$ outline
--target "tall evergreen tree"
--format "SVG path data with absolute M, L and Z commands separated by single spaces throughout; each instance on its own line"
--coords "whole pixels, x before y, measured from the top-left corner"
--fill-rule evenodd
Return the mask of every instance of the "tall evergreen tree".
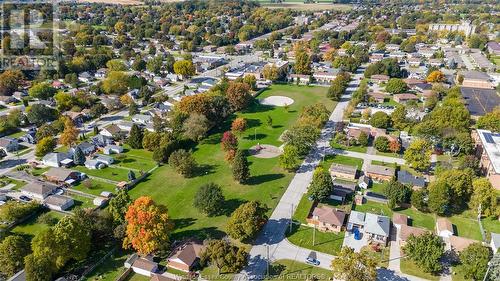
M 243 151 L 239 150 L 238 150 L 233 160 L 232 166 L 233 178 L 240 183 L 244 183 L 250 176 L 249 165 L 246 156 L 245 156 Z
M 134 149 L 141 149 L 142 147 L 143 132 L 141 128 L 137 125 L 135 124 L 133 125 L 132 125 L 129 138 L 128 137 L 127 143 Z
M 73 161 L 75 165 L 84 165 L 85 161 L 85 156 L 83 152 L 80 147 L 77 146 L 75 149 L 73 156 Z

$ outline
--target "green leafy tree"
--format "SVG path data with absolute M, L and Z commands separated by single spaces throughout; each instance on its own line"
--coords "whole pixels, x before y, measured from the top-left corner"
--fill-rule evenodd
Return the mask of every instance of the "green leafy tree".
M 194 141 L 199 141 L 205 137 L 211 126 L 209 121 L 204 115 L 196 113 L 192 113 L 188 118 L 183 125 L 183 136 Z
M 52 152 L 55 148 L 57 144 L 56 140 L 52 137 L 46 137 L 38 141 L 38 143 L 36 145 L 35 152 L 35 156 L 39 157 L 43 157 L 44 156 L 50 152 Z
M 52 263 L 45 257 L 36 256 L 33 254 L 29 254 L 31 255 L 26 256 L 24 260 L 25 265 L 26 279 L 28 281 L 53 281 L 52 276 L 54 273 L 54 269 Z
M 195 195 L 194 200 L 194 206 L 201 212 L 209 216 L 214 216 L 220 214 L 224 207 L 225 199 L 221 187 L 217 184 L 213 183 L 209 183 L 201 186 Z
M 138 106 L 135 102 L 131 102 L 129 106 L 129 111 L 128 113 L 130 117 L 134 115 L 139 114 L 140 111 L 139 110 Z
M 370 125 L 377 128 L 389 128 L 391 125 L 391 119 L 389 115 L 382 111 L 378 111 L 371 116 L 370 121 Z
M 22 237 L 18 235 L 10 235 L 5 238 L 0 244 L 0 271 L 5 277 L 9 277 L 15 274 L 20 270 L 24 268 L 24 257 L 30 254 L 31 250 L 29 246 L 29 242 Z
M 141 149 L 142 147 L 143 132 L 141 128 L 138 125 L 134 124 L 133 124 L 131 128 L 130 134 L 128 140 L 127 138 L 127 143 L 129 144 L 131 148 L 136 149 Z
M 493 111 L 487 113 L 483 116 L 479 117 L 476 124 L 479 129 L 483 129 L 490 130 L 496 132 L 500 132 L 500 106 L 496 106 Z
M 224 273 L 237 272 L 241 271 L 247 264 L 247 253 L 244 248 L 235 246 L 224 240 L 210 240 L 207 246 L 201 254 L 200 261 L 202 265 L 206 265 L 210 264 L 216 267 L 218 271 L 218 274 Z
M 404 130 L 409 124 L 409 123 L 406 117 L 407 113 L 407 111 L 404 105 L 397 105 L 395 109 L 391 114 L 391 118 L 394 129 L 395 128 L 399 130 Z
M 75 165 L 84 165 L 85 161 L 85 156 L 83 152 L 79 146 L 78 145 L 75 149 L 73 156 L 73 161 Z
M 195 66 L 194 66 L 192 61 L 190 60 L 178 60 L 180 61 L 176 61 L 173 66 L 174 70 L 175 73 L 184 77 L 188 78 L 194 75 L 196 71 Z
M 122 189 L 117 192 L 117 193 L 109 202 L 109 204 L 107 210 L 111 215 L 115 224 L 117 225 L 122 224 L 125 222 L 125 216 L 127 209 L 128 211 L 128 206 L 132 203 L 130 196 L 129 196 L 127 191 L 128 190 Z
M 477 212 L 481 207 L 481 214 L 486 216 L 490 216 L 497 215 L 499 211 L 497 204 L 497 195 L 495 190 L 488 179 L 484 178 L 475 179 L 472 183 L 473 191 L 469 204 L 470 208 Z
M 357 141 L 359 145 L 363 146 L 364 147 L 368 146 L 369 142 L 369 137 L 367 133 L 365 132 L 361 132 L 359 136 Z
M 313 178 L 311 184 L 308 189 L 308 196 L 314 200 L 321 201 L 327 199 L 331 193 L 333 189 L 333 183 L 330 175 L 328 171 L 324 170 L 322 167 L 318 167 L 314 172 Z
M 299 167 L 301 162 L 300 155 L 297 148 L 292 145 L 288 144 L 284 146 L 283 153 L 282 153 L 279 158 L 279 163 L 282 168 L 288 171 L 294 171 Z
M 462 272 L 465 278 L 475 280 L 483 280 L 483 279 L 488 267 L 488 262 L 490 261 L 492 254 L 490 248 L 484 246 L 479 243 L 475 243 L 470 245 L 465 249 L 459 253 L 459 257 L 461 265 L 459 267 L 459 271 Z
M 404 154 L 404 158 L 407 163 L 412 167 L 420 171 L 424 171 L 430 168 L 431 162 L 430 163 L 432 151 L 431 148 L 431 143 L 423 139 L 414 140 L 406 150 Z
M 296 125 L 284 133 L 283 140 L 288 144 L 295 146 L 301 156 L 307 154 L 311 148 L 315 143 L 318 136 L 320 132 L 320 130 L 314 126 L 305 124 L 306 125 Z
M 388 203 L 390 208 L 393 209 L 398 205 L 402 204 L 403 203 L 409 203 L 410 201 L 412 191 L 411 187 L 404 185 L 399 182 L 395 180 L 392 180 L 386 184 L 384 190 L 384 195 L 388 198 L 389 202 Z
M 451 212 L 459 212 L 465 209 L 473 190 L 472 184 L 473 172 L 470 170 L 446 170 L 440 173 L 439 173 L 435 181 L 428 186 L 429 194 L 428 203 L 430 210 L 440 215 L 444 215 Z
M 56 89 L 51 86 L 48 82 L 42 82 L 32 86 L 28 91 L 28 93 L 31 97 L 41 99 L 47 99 L 51 97 L 56 93 Z
M 301 48 L 295 52 L 295 63 L 294 67 L 295 73 L 299 74 L 303 74 L 307 75 L 311 73 L 311 59 L 309 55 L 305 49 Z
M 125 73 L 121 71 L 110 71 L 107 76 L 102 82 L 101 87 L 104 92 L 108 94 L 113 94 L 120 95 L 126 93 L 129 83 L 129 76 Z
M 414 191 L 413 191 L 411 195 L 411 203 L 413 207 L 422 212 L 426 212 L 428 211 L 427 200 L 427 190 L 425 189 L 419 189 Z
M 406 84 L 402 79 L 396 78 L 391 78 L 387 83 L 385 90 L 390 93 L 395 94 L 399 94 L 404 92 L 408 89 Z
M 367 251 L 363 251 L 357 254 L 352 248 L 343 246 L 337 258 L 333 259 L 331 266 L 334 278 L 340 280 L 371 281 L 375 281 L 377 277 L 377 262 Z
M 421 269 L 426 272 L 432 273 L 440 271 L 442 267 L 439 261 L 444 252 L 444 244 L 440 238 L 434 234 L 430 233 L 427 233 L 419 236 L 415 236 L 411 235 L 407 240 L 406 245 L 402 249 L 406 256 L 410 259 Z
M 197 163 L 196 165 L 196 161 L 190 152 L 183 149 L 178 149 L 180 150 L 173 151 L 168 160 L 169 165 L 173 167 L 177 172 L 185 177 L 191 177 L 194 173 L 196 169 Z
M 385 152 L 389 151 L 389 141 L 387 137 L 383 136 L 380 136 L 375 139 L 374 146 L 377 150 L 381 152 Z
M 56 120 L 58 116 L 58 112 L 54 109 L 42 104 L 33 104 L 28 110 L 27 117 L 30 123 L 40 126 L 46 123 Z
M 267 207 L 263 205 L 257 201 L 250 201 L 239 206 L 231 215 L 227 223 L 227 231 L 230 236 L 235 239 L 242 240 L 242 241 L 253 238 L 257 234 L 267 221 L 267 214 L 266 216 Z
M 79 261 L 84 260 L 91 248 L 91 231 L 78 217 L 70 216 L 65 216 L 55 225 L 53 230 L 54 236 L 57 246 L 56 250 L 57 254 L 56 264 L 60 267 L 64 266 L 66 262 L 72 259 Z
M 249 179 L 250 175 L 250 173 L 248 161 L 245 154 L 242 150 L 238 150 L 236 153 L 232 162 L 232 167 L 233 179 L 240 183 L 244 183 Z

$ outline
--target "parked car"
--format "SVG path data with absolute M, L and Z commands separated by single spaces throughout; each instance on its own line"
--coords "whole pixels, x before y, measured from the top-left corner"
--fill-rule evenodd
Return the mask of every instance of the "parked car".
M 319 261 L 316 259 L 308 257 L 307 259 L 306 257 L 306 263 L 309 264 L 316 266 L 320 265 L 320 261 Z
M 24 195 L 20 196 L 19 198 L 21 201 L 30 202 L 32 199 Z

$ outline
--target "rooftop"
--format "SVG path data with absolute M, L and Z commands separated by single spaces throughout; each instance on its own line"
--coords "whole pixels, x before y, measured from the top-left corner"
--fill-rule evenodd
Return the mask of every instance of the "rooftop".
M 500 132 L 493 133 L 492 131 L 478 129 L 477 131 L 484 149 L 496 173 L 500 175 Z
M 494 89 L 471 88 L 469 87 L 461 87 L 461 92 L 466 104 L 467 108 L 472 116 L 480 116 L 484 115 L 489 112 L 493 111 L 496 106 L 500 104 L 500 97 Z
M 343 225 L 345 218 L 346 214 L 343 211 L 334 209 L 334 208 L 326 206 L 321 206 L 323 207 L 316 207 L 313 211 L 313 217 L 317 217 L 318 221 L 324 222 L 333 225 L 339 226 Z
M 382 235 L 387 237 L 389 236 L 390 228 L 390 219 L 386 216 L 382 216 L 370 213 L 366 213 L 364 230 L 366 232 L 378 235 Z

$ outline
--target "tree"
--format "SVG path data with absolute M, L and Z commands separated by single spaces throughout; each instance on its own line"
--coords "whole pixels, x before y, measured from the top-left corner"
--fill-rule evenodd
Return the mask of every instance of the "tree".
M 328 171 L 324 170 L 322 167 L 318 167 L 314 172 L 312 181 L 308 189 L 308 196 L 314 200 L 321 201 L 327 199 L 330 195 L 333 189 L 333 183 L 330 175 Z
M 54 109 L 42 104 L 33 104 L 29 109 L 27 115 L 27 117 L 30 123 L 40 126 L 46 123 L 56 120 L 58 115 L 57 110 Z
M 51 262 L 48 258 L 44 257 L 36 256 L 33 254 L 29 254 L 31 255 L 26 256 L 24 260 L 25 265 L 26 279 L 28 281 L 53 281 L 52 276 L 54 273 L 54 269 Z
M 499 211 L 497 204 L 497 196 L 495 190 L 488 179 L 484 178 L 475 179 L 472 183 L 473 191 L 469 205 L 471 209 L 477 212 L 481 208 L 481 214 L 485 216 L 489 216 L 498 215 Z
M 410 259 L 420 268 L 424 271 L 432 273 L 441 270 L 441 264 L 439 261 L 444 252 L 444 244 L 440 238 L 434 234 L 430 233 L 425 233 L 425 234 L 418 236 L 411 235 L 407 240 L 406 245 L 402 249 L 409 259 Z
M 266 120 L 267 125 L 270 127 L 272 127 L 273 123 L 273 120 L 271 116 L 269 115 L 267 115 Z
M 442 72 L 438 70 L 433 70 L 427 77 L 427 82 L 432 83 L 444 82 L 446 81 L 446 77 L 445 76 Z
M 402 203 L 406 203 L 410 202 L 411 195 L 412 191 L 411 187 L 404 185 L 398 181 L 392 180 L 386 184 L 384 190 L 384 194 L 389 200 L 389 206 L 392 210 L 393 209 L 397 206 L 395 205 L 401 205 Z
M 163 60 L 161 56 L 155 56 L 155 57 L 149 60 L 148 61 L 146 64 L 146 69 L 150 72 L 157 74 L 160 74 L 163 64 Z
M 237 150 L 233 160 L 232 163 L 232 167 L 233 179 L 240 183 L 244 183 L 248 180 L 250 176 L 249 165 L 246 156 L 243 151 L 239 150 Z
M 123 189 L 122 189 L 117 192 L 116 196 L 112 197 L 110 201 L 109 202 L 107 210 L 111 215 L 115 224 L 117 225 L 122 224 L 125 222 L 125 215 L 131 202 L 130 196 L 128 194 L 127 190 Z
M 110 70 L 108 71 L 125 71 L 127 70 L 127 66 L 125 64 L 123 60 L 119 59 L 111 59 L 106 63 L 106 67 Z
M 426 212 L 428 211 L 427 200 L 427 190 L 425 189 L 418 189 L 414 191 L 413 191 L 411 195 L 411 205 L 421 212 Z
M 310 148 L 314 145 L 318 136 L 320 132 L 319 129 L 312 125 L 305 125 L 297 126 L 297 124 L 283 134 L 283 139 L 286 143 L 294 146 L 297 148 L 300 155 L 305 155 L 309 152 Z
M 24 79 L 24 76 L 21 71 L 17 70 L 7 70 L 0 74 L 0 95 L 7 96 L 9 96 L 18 89 L 19 85 L 21 84 Z
M 35 156 L 39 157 L 43 157 L 44 156 L 50 152 L 52 152 L 55 148 L 57 144 L 55 139 L 52 137 L 46 137 L 38 141 L 38 143 L 36 145 L 35 152 Z
M 141 149 L 142 147 L 143 132 L 141 128 L 136 124 L 133 124 L 131 128 L 130 134 L 128 139 L 127 142 L 130 146 L 131 148 L 136 149 Z
M 169 216 L 167 208 L 162 205 L 157 205 L 150 197 L 142 196 L 135 200 L 129 207 L 125 216 L 125 219 L 127 223 L 126 230 L 126 235 L 122 245 L 126 249 L 132 248 L 142 255 L 146 255 L 154 253 L 158 251 L 168 249 L 170 241 L 169 236 L 173 228 L 173 224 Z
M 138 105 L 134 102 L 132 101 L 129 105 L 129 111 L 128 113 L 131 118 L 134 115 L 139 114 L 140 111 L 139 110 Z
M 253 75 L 245 75 L 243 79 L 243 82 L 247 84 L 250 88 L 250 89 L 255 90 L 257 89 L 257 80 L 255 76 Z
M 183 149 L 179 149 L 171 153 L 171 154 L 168 160 L 169 165 L 173 167 L 177 172 L 185 177 L 190 177 L 193 175 L 197 165 L 196 161 L 190 152 Z
M 299 74 L 303 74 L 307 75 L 311 73 L 311 59 L 305 48 L 296 48 L 295 55 L 295 63 L 294 67 L 295 73 Z
M 227 223 L 227 232 L 232 238 L 244 241 L 253 238 L 257 234 L 267 221 L 266 212 L 268 208 L 257 201 L 250 201 L 239 206 L 231 215 Z
M 246 83 L 240 82 L 231 82 L 226 92 L 226 96 L 228 100 L 230 106 L 233 111 L 238 111 L 247 107 L 252 99 L 250 92 L 250 87 Z
M 238 140 L 231 131 L 225 131 L 223 135 L 221 141 L 221 147 L 223 151 L 228 152 L 226 151 L 236 150 L 238 147 Z
M 192 62 L 191 60 L 178 60 L 180 61 L 176 61 L 173 66 L 174 70 L 175 73 L 182 76 L 184 79 L 184 77 L 188 78 L 194 75 L 196 71 L 195 67 Z
M 122 94 L 126 93 L 128 88 L 129 82 L 129 76 L 125 73 L 121 71 L 110 71 L 107 75 L 107 76 L 102 82 L 101 87 L 104 92 L 108 94 L 122 95 Z
M 459 267 L 459 271 L 462 272 L 465 278 L 475 280 L 483 280 L 485 274 L 489 265 L 487 265 L 492 255 L 490 248 L 482 246 L 480 243 L 473 243 L 465 249 L 459 253 L 459 257 L 461 265 Z
M 201 186 L 195 195 L 193 204 L 195 208 L 196 208 L 201 212 L 209 216 L 214 216 L 220 214 L 224 208 L 224 204 L 225 200 L 221 187 L 217 184 L 213 183 L 209 183 Z
M 85 259 L 91 248 L 91 232 L 87 225 L 77 216 L 65 216 L 54 226 L 53 231 L 55 242 L 57 246 L 55 250 L 57 254 L 56 264 L 61 269 L 69 260 L 73 259 L 77 261 L 81 261 Z
M 364 147 L 368 146 L 369 142 L 369 137 L 367 133 L 363 131 L 362 131 L 359 136 L 357 141 L 359 145 L 363 146 Z
M 430 163 L 432 153 L 431 148 L 431 143 L 423 139 L 417 139 L 412 142 L 406 150 L 404 154 L 404 158 L 407 163 L 412 167 L 420 171 L 424 171 L 430 168 L 431 162 Z
M 407 111 L 404 105 L 397 105 L 395 109 L 391 114 L 391 118 L 394 129 L 395 128 L 399 130 L 404 130 L 409 124 L 406 117 L 407 115 Z
M 24 257 L 31 253 L 29 242 L 25 240 L 22 236 L 16 235 L 10 235 L 5 238 L 0 244 L 0 271 L 4 276 L 9 277 L 13 275 L 19 271 L 24 268 Z
M 393 152 L 394 153 L 399 153 L 401 150 L 401 145 L 399 141 L 399 140 L 395 139 L 397 140 L 394 140 L 390 141 L 389 146 L 389 151 Z
M 382 111 L 378 111 L 372 115 L 370 121 L 370 125 L 377 128 L 389 128 L 391 125 L 391 119 L 386 113 Z
M 380 136 L 376 138 L 374 142 L 374 146 L 377 150 L 381 152 L 385 152 L 389 151 L 389 145 L 390 143 L 387 137 L 383 136 Z
M 343 246 L 339 254 L 332 262 L 331 266 L 333 273 L 333 278 L 340 280 L 365 281 L 375 281 L 377 277 L 377 272 L 376 270 L 377 262 L 374 258 L 369 255 L 367 251 L 363 251 L 359 253 L 354 252 L 353 248 Z
M 199 141 L 205 137 L 211 125 L 208 119 L 204 115 L 196 113 L 192 113 L 183 124 L 183 136 L 190 139 L 194 141 Z
M 446 170 L 440 173 L 439 173 L 435 181 L 428 186 L 429 194 L 428 203 L 430 210 L 440 215 L 444 215 L 453 212 L 462 212 L 466 207 L 467 202 L 468 202 L 473 191 L 472 183 L 473 171 L 469 170 Z
M 242 270 L 247 263 L 247 254 L 244 248 L 231 245 L 228 241 L 222 240 L 210 240 L 207 246 L 201 254 L 200 257 L 200 261 L 202 265 L 210 264 L 216 267 L 218 271 L 218 274 L 229 272 L 238 272 Z
M 73 122 L 70 118 L 66 118 L 64 122 L 64 129 L 59 139 L 59 143 L 65 146 L 70 147 L 74 145 L 76 143 L 79 132 Z
M 42 82 L 32 86 L 28 91 L 28 93 L 31 97 L 39 99 L 47 99 L 51 97 L 56 93 L 56 89 L 51 86 L 48 82 Z
M 237 134 L 240 134 L 244 132 L 246 128 L 247 124 L 247 123 L 246 119 L 242 117 L 237 117 L 239 118 L 234 119 L 231 125 L 231 131 Z
M 394 94 L 399 94 L 404 92 L 407 90 L 407 86 L 405 82 L 401 79 L 397 78 L 390 78 L 388 82 L 385 89 L 388 92 Z
M 500 106 L 496 106 L 493 111 L 487 113 L 483 116 L 479 117 L 476 124 L 479 129 L 484 129 L 496 132 L 500 132 Z
M 288 171 L 294 171 L 299 167 L 301 162 L 300 157 L 298 150 L 295 146 L 288 144 L 284 147 L 283 152 L 279 157 L 279 163 L 282 168 Z
M 266 80 L 275 81 L 279 79 L 280 77 L 280 73 L 278 68 L 276 65 L 272 64 L 271 65 L 268 64 L 263 68 L 262 72 L 263 76 Z
M 85 156 L 83 152 L 79 146 L 78 145 L 75 149 L 73 156 L 73 161 L 75 165 L 84 165 L 85 161 Z

